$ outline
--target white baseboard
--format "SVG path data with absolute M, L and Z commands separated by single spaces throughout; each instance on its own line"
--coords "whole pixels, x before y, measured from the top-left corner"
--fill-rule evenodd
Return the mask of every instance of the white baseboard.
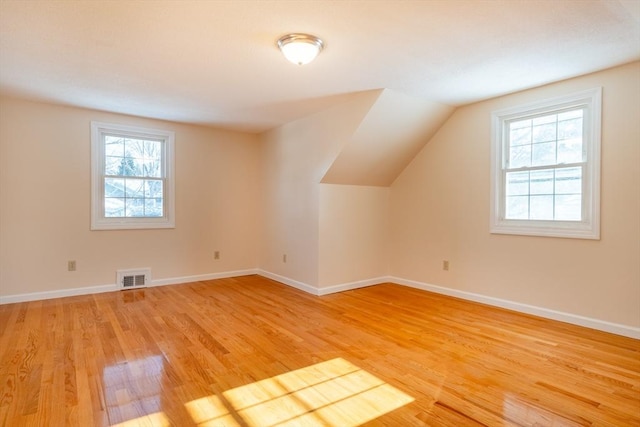
M 295 288 L 301 290 L 310 294 L 318 296 L 319 294 L 317 288 L 307 284 L 273 273 L 264 270 L 258 269 L 257 274 Z
M 67 289 L 30 293 L 4 296 L 0 296 L 0 305 L 5 304 L 43 300 L 65 297 L 111 292 L 119 290 L 119 287 L 115 284 L 108 285 L 104 285 Z
M 247 269 L 245 270 L 240 270 L 225 272 L 186 276 L 162 279 L 156 280 L 152 280 L 149 286 L 153 287 L 160 286 L 188 283 L 209 280 L 243 276 L 259 274 L 259 269 Z
M 414 288 L 476 302 L 507 309 L 544 318 L 550 319 L 585 327 L 611 333 L 637 339 L 640 339 L 640 328 L 604 321 L 583 316 L 530 305 L 521 303 L 464 291 L 448 288 L 396 277 L 389 277 L 387 281 Z
M 375 285 L 387 282 L 390 278 L 386 276 L 362 280 L 360 281 L 353 282 L 330 286 L 328 287 L 318 288 L 302 282 L 264 270 L 258 270 L 257 274 L 314 295 L 319 296 L 356 289 Z
M 118 291 L 122 289 L 116 284 L 104 285 L 39 292 L 4 296 L 0 295 L 0 305 L 5 304 L 24 302 L 74 296 L 94 294 L 108 292 Z M 153 280 L 146 286 L 151 287 L 187 283 L 200 281 L 234 277 L 256 274 L 258 274 L 258 269 L 249 269 L 245 270 L 240 270 L 216 273 L 178 277 L 163 279 Z
M 384 277 L 372 278 L 359 281 L 325 287 L 317 289 L 318 295 L 326 295 L 334 293 L 357 289 L 361 288 L 380 284 L 385 283 L 389 281 L 389 277 Z

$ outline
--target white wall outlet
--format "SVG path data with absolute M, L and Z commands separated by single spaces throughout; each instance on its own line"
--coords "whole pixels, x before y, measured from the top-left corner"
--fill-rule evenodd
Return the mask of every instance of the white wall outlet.
M 76 261 L 74 260 L 69 260 L 68 263 L 68 271 L 76 271 Z
M 220 251 L 215 251 L 214 254 L 214 260 L 219 260 L 220 258 Z
M 442 269 L 446 271 L 450 270 L 449 269 L 450 264 L 448 260 L 443 260 L 442 265 Z
M 287 255 L 285 254 L 283 254 L 282 259 L 283 263 L 286 263 L 287 261 Z

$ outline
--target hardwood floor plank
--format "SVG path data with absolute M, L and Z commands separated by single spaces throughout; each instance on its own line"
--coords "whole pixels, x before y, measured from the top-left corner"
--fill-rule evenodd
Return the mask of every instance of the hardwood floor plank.
M 8 427 L 30 425 L 72 426 L 219 425 L 259 427 L 292 425 L 371 426 L 640 426 L 640 341 L 391 284 L 316 297 L 256 275 L 186 284 L 0 306 L 0 425 Z

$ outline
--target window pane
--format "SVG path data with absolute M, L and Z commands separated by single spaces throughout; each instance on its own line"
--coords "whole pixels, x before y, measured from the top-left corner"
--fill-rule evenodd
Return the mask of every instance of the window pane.
M 530 205 L 530 219 L 535 220 L 553 220 L 554 210 L 554 195 L 539 195 L 537 196 L 531 196 Z
M 138 174 L 136 170 L 137 169 L 136 164 L 134 159 L 130 157 L 120 158 L 120 162 L 115 173 L 112 175 L 127 176 L 137 176 Z
M 109 156 L 124 157 L 124 139 L 120 137 L 105 135 L 105 156 Z
M 577 118 L 575 119 L 566 120 L 558 122 L 558 139 L 567 139 L 582 138 L 582 118 Z
M 105 175 L 111 175 L 162 178 L 162 141 L 148 141 L 136 139 L 106 136 L 105 141 L 111 141 L 109 150 L 105 157 Z
M 152 159 L 160 160 L 162 155 L 162 142 L 158 141 L 144 141 L 144 157 Z
M 141 177 L 145 176 L 144 171 L 144 166 L 145 160 L 136 158 L 137 159 L 133 159 L 134 168 L 135 168 L 134 176 Z
M 555 184 L 555 190 L 556 194 L 582 194 L 582 168 L 567 168 L 565 169 L 559 169 L 556 171 Z
M 137 139 L 125 139 L 125 149 L 126 157 L 141 159 L 144 157 L 144 141 Z
M 145 215 L 148 217 L 163 217 L 163 200 L 158 198 L 154 199 L 145 199 Z
M 519 195 L 529 195 L 529 172 L 525 171 L 526 172 L 510 172 L 506 174 L 506 193 L 508 196 Z
M 161 170 L 161 161 L 158 159 L 151 159 L 147 158 L 143 160 L 142 167 L 142 176 L 149 177 L 154 177 L 158 178 L 162 177 Z
M 540 170 L 538 171 L 531 171 L 531 177 L 530 194 L 545 195 L 552 195 L 554 192 L 554 170 Z
M 105 157 L 105 175 L 120 175 L 120 169 L 123 159 L 122 157 Z
M 529 211 L 529 196 L 507 196 L 506 210 L 505 215 L 506 219 L 528 219 Z
M 531 144 L 531 127 L 519 128 L 515 128 L 511 127 L 510 133 L 509 137 L 511 146 Z
M 124 207 L 125 205 L 124 198 L 105 198 L 104 203 L 105 217 L 125 217 L 125 212 Z
M 118 178 L 105 178 L 105 184 L 104 191 L 105 197 L 124 197 L 125 193 L 124 188 L 124 179 Z
M 139 198 L 144 197 L 144 180 L 140 179 L 126 179 L 125 182 L 125 197 L 130 198 L 134 197 Z
M 548 143 L 541 143 L 532 145 L 532 166 L 541 166 L 555 164 L 556 162 L 556 142 L 550 142 Z
M 579 221 L 582 219 L 581 210 L 581 204 L 582 200 L 580 195 L 555 195 L 555 220 L 575 221 Z
M 576 139 L 569 139 L 558 141 L 558 157 L 557 162 L 560 164 L 579 163 L 583 161 L 583 147 L 581 137 Z
M 511 122 L 509 125 L 510 129 L 529 128 L 531 127 L 532 123 L 531 119 L 527 119 L 518 121 L 514 122 Z
M 556 124 L 554 121 L 553 123 L 535 126 L 533 128 L 533 143 L 545 142 L 550 141 L 556 141 Z
M 509 168 L 515 168 L 526 167 L 531 165 L 531 145 L 524 145 L 520 146 L 512 147 L 509 150 Z
M 134 198 L 136 199 L 126 199 L 126 217 L 141 217 L 145 216 L 144 213 L 144 199 L 140 199 Z
M 149 198 L 163 198 L 163 181 L 159 180 L 145 180 L 145 190 L 144 197 Z

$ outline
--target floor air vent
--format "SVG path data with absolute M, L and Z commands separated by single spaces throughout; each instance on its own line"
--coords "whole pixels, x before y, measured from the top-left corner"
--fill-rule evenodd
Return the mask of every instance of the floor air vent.
M 129 270 L 117 270 L 117 282 L 121 290 L 122 289 L 129 289 L 145 287 L 150 283 L 151 279 L 151 274 L 150 269 L 131 269 Z

